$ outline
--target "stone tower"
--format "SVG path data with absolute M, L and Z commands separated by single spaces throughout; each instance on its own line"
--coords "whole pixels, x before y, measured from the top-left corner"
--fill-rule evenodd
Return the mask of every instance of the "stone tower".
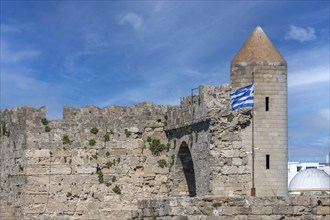
M 254 142 L 255 150 L 254 169 L 256 196 L 283 196 L 287 195 L 287 152 L 288 148 L 287 121 L 287 67 L 286 62 L 264 32 L 261 27 L 256 27 L 243 46 L 231 62 L 231 83 L 234 89 L 251 84 L 253 77 L 255 82 L 254 101 Z M 244 144 L 251 144 L 252 134 L 252 128 L 242 137 Z M 253 161 L 251 156 L 250 162 Z

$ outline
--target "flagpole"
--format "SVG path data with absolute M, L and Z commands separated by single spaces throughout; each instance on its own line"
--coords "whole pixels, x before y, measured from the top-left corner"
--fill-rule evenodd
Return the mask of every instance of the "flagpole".
M 254 87 L 254 76 L 255 70 L 252 71 L 252 76 L 253 80 L 252 84 L 238 89 L 233 92 L 229 94 L 232 102 L 232 109 L 233 111 L 239 108 L 250 107 L 252 107 L 252 119 L 251 117 L 252 123 L 252 153 L 251 151 L 252 157 L 252 181 L 251 192 L 251 196 L 255 196 L 256 195 L 255 182 L 255 158 L 254 137 Z
M 255 181 L 255 162 L 254 139 L 254 108 L 255 101 L 253 101 L 252 114 L 252 181 L 251 196 L 256 196 Z M 254 72 L 252 72 L 253 84 L 254 82 Z

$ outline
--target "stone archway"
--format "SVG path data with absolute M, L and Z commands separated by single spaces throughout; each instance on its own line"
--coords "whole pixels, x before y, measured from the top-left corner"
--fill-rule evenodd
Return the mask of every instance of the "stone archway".
M 175 167 L 176 172 L 174 173 L 176 174 L 174 178 L 176 179 L 176 183 L 174 187 L 178 187 L 177 191 L 179 195 L 186 195 L 192 197 L 196 196 L 196 182 L 195 175 L 194 166 L 191 154 L 188 146 L 186 142 L 183 142 L 181 145 L 178 153 L 176 162 Z

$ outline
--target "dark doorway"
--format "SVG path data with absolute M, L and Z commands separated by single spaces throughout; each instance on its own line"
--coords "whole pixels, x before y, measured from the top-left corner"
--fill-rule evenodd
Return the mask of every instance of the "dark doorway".
M 184 195 L 188 195 L 192 197 L 196 196 L 196 184 L 195 177 L 194 166 L 190 151 L 188 145 L 184 142 L 183 142 L 180 147 L 178 154 L 176 165 L 176 169 L 178 172 L 176 178 L 178 178 L 178 185 L 180 192 L 179 194 Z

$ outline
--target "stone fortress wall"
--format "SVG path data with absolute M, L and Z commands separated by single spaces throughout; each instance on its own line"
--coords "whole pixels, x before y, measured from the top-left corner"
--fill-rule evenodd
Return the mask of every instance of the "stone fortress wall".
M 232 65 L 232 85 L 225 84 L 215 87 L 203 85 L 198 87 L 198 94 L 184 97 L 178 106 L 162 106 L 149 103 L 142 103 L 127 107 L 112 106 L 104 108 L 89 106 L 78 108 L 65 107 L 63 120 L 47 120 L 44 107 L 37 109 L 30 107 L 18 107 L 0 111 L 0 209 L 0 219 L 171 219 L 326 219 L 330 217 L 329 197 L 286 197 L 287 190 L 286 173 L 287 154 L 286 65 L 285 61 L 277 65 L 273 59 L 271 65 L 260 65 L 251 58 L 244 55 L 261 55 L 255 51 L 244 54 L 244 48 L 257 48 L 261 44 L 257 42 L 256 46 L 243 47 Z M 256 129 L 256 142 L 260 147 L 260 151 L 256 153 L 256 197 L 251 197 L 252 179 L 252 114 L 251 107 L 232 111 L 229 95 L 235 88 L 249 84 L 251 72 L 256 70 L 256 123 L 262 130 Z M 266 46 L 262 51 L 271 59 L 273 47 L 258 27 L 253 33 L 250 42 L 254 43 L 256 39 L 263 39 Z M 264 112 L 264 95 L 270 96 L 270 114 Z M 271 154 L 271 169 L 265 168 L 265 154 Z M 274 116 L 274 126 L 268 126 L 272 121 Z M 272 85 L 273 89 L 269 90 L 267 85 Z
M 20 107 L 1 111 L 1 196 L 2 208 L 6 207 L 8 213 L 2 212 L 2 216 L 17 218 L 32 218 L 108 219 L 125 219 L 130 217 L 132 212 L 137 209 L 138 200 L 171 196 L 194 195 L 200 196 L 216 194 L 221 195 L 248 195 L 250 174 L 247 150 L 242 146 L 240 135 L 249 122 L 250 116 L 249 110 L 233 114 L 230 109 L 229 93 L 230 88 L 228 84 L 217 87 L 201 86 L 199 94 L 193 97 L 189 96 L 183 99 L 180 106 L 160 106 L 149 103 L 143 103 L 129 107 L 113 106 L 101 109 L 89 106 L 78 109 L 64 107 L 64 120 L 45 121 L 45 108 Z M 193 164 L 185 163 L 185 151 L 190 153 Z M 165 149 L 152 152 L 150 148 L 154 141 L 156 147 Z M 92 127 L 98 129 L 97 135 L 91 132 Z M 195 179 L 185 179 L 188 173 Z M 101 171 L 96 171 L 98 163 Z M 95 144 L 89 143 L 95 139 Z
M 149 136 L 165 144 L 164 119 L 167 107 L 145 103 L 133 107 L 121 108 L 116 106 L 103 109 L 92 107 L 87 107 L 79 109 L 65 108 L 63 120 L 49 121 L 45 126 L 42 122 L 46 115 L 43 108 L 37 110 L 29 107 L 17 108 L 1 112 L 1 124 L 10 131 L 10 135 L 1 135 L 1 197 L 8 205 L 20 210 L 18 217 L 48 219 L 54 216 L 61 218 L 67 216 L 89 219 L 105 218 L 117 215 L 118 220 L 124 217 L 137 205 L 137 198 L 148 198 L 155 194 L 159 196 L 167 195 L 167 189 L 166 185 L 169 168 L 160 168 L 157 164 L 158 159 L 164 159 L 168 160 L 167 155 L 153 156 L 150 151 L 145 149 L 145 141 Z M 98 129 L 97 135 L 90 132 L 93 127 Z M 22 140 L 18 143 L 16 137 L 22 133 Z M 44 131 L 47 125 L 50 131 Z M 100 171 L 96 171 L 99 163 Z M 23 132 L 17 127 L 22 126 Z M 107 133 L 108 139 L 104 140 Z M 95 144 L 89 141 L 95 140 Z M 65 142 L 64 136 L 68 137 Z
M 1 219 L 156 219 L 279 219 L 284 216 L 294 219 L 326 219 L 330 215 L 329 198 L 321 197 L 317 199 L 308 197 L 259 197 L 255 199 L 249 196 L 251 184 L 251 165 L 250 144 L 244 144 L 242 136 L 251 137 L 251 110 L 243 109 L 233 112 L 230 109 L 228 94 L 230 85 L 222 85 L 218 87 L 200 86 L 198 95 L 185 97 L 179 106 L 160 106 L 149 103 L 143 103 L 129 107 L 121 107 L 113 106 L 101 109 L 89 106 L 78 109 L 65 107 L 63 120 L 49 121 L 47 125 L 42 124 L 45 113 L 45 108 L 35 109 L 30 106 L 1 111 Z M 184 176 L 191 173 L 191 168 L 180 150 L 187 146 L 191 154 L 195 180 Z M 148 137 L 153 140 L 158 139 L 166 148 L 155 156 L 149 148 L 151 143 Z M 163 160 L 167 161 L 163 169 L 157 162 Z M 70 143 L 63 143 L 63 138 L 66 134 L 69 138 Z M 98 134 L 90 133 L 93 127 L 98 128 Z M 97 163 L 100 167 L 103 177 L 96 171 Z M 93 147 L 88 143 L 91 139 L 97 140 Z M 194 183 L 196 187 L 189 187 L 189 181 Z M 105 141 L 105 134 L 109 134 L 109 140 Z M 50 128 L 49 132 L 45 131 L 46 125 Z M 113 191 L 117 185 L 120 191 Z M 196 194 L 196 198 L 187 196 Z M 188 171 L 183 167 L 188 165 Z
M 308 196 L 268 197 L 224 197 L 210 196 L 208 197 L 193 198 L 183 197 L 179 198 L 177 197 L 165 199 L 151 200 L 145 200 L 139 201 L 139 209 L 134 215 L 133 219 L 140 219 L 149 220 L 156 219 L 169 220 L 173 219 L 178 220 L 282 220 L 286 219 L 293 220 L 327 220 L 330 216 L 330 201 L 329 197 L 321 196 Z

